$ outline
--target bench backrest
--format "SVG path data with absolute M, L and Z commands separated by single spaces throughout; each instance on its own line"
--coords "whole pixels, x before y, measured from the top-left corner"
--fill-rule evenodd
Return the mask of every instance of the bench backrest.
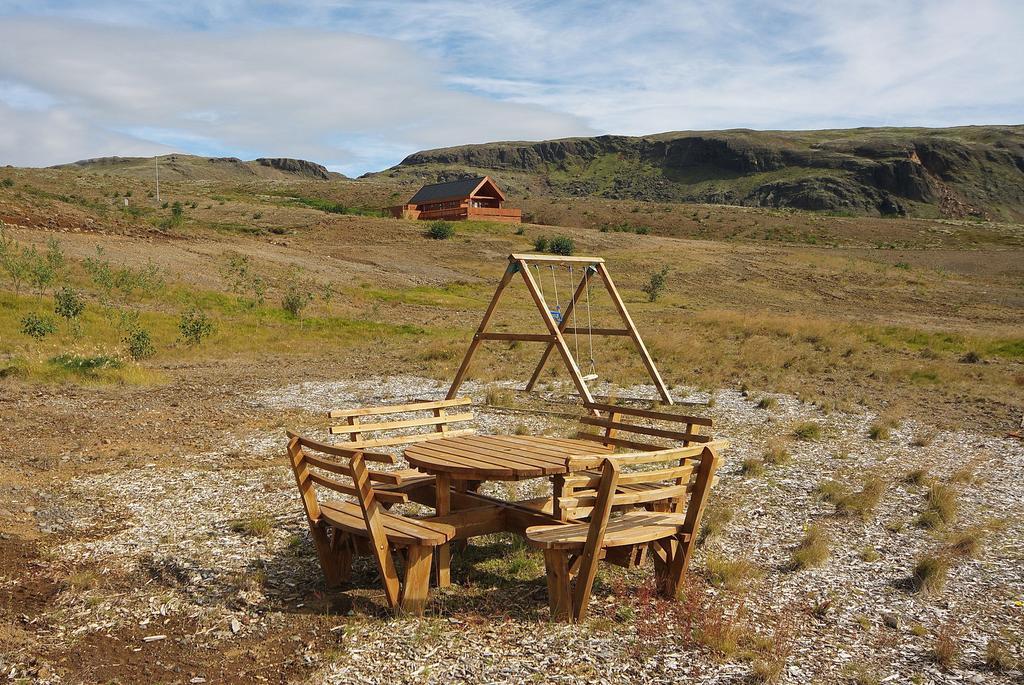
M 344 445 L 352 449 L 401 445 L 473 433 L 473 428 L 465 427 L 465 422 L 473 420 L 473 413 L 467 410 L 457 411 L 461 407 L 466 407 L 472 403 L 469 398 L 457 398 L 449 400 L 422 401 L 399 405 L 355 408 L 329 411 L 328 418 L 345 420 L 344 424 L 330 426 L 331 435 L 347 436 L 348 442 Z M 425 428 L 425 431 L 394 435 L 394 432 L 411 428 Z M 410 418 L 393 419 L 396 414 L 410 415 Z M 461 424 L 463 427 L 453 428 L 451 424 Z M 447 413 L 454 409 L 457 413 Z
M 600 470 L 580 470 L 586 464 L 593 463 L 594 457 L 586 457 L 579 461 L 570 458 L 569 467 L 572 474 L 565 477 L 562 493 L 555 499 L 556 510 L 564 514 L 563 518 L 579 520 L 597 514 L 606 503 L 609 508 L 630 508 L 656 502 L 672 502 L 670 509 L 676 513 L 682 513 L 692 506 L 694 497 L 702 497 L 710 484 L 701 479 L 712 478 L 717 465 L 717 452 L 727 446 L 725 440 L 710 443 L 645 452 L 625 453 L 603 458 Z M 607 469 L 610 463 L 616 472 L 615 486 L 606 496 L 606 501 L 602 501 L 602 486 L 609 477 Z
M 373 521 L 378 516 L 381 502 L 407 502 L 407 496 L 401 493 L 374 490 L 370 481 L 397 482 L 394 476 L 385 472 L 371 471 L 366 466 L 366 462 L 394 464 L 396 460 L 393 456 L 325 444 L 288 431 L 288 455 L 296 480 L 305 511 L 310 522 L 317 523 L 321 518 L 320 501 L 317 494 L 317 488 L 324 488 L 333 492 L 352 497 L 358 502 L 363 513 L 369 535 L 376 540 Z
M 607 449 L 623 448 L 631 450 L 657 450 L 680 445 L 687 446 L 693 443 L 703 443 L 712 440 L 710 435 L 700 434 L 703 427 L 712 428 L 713 422 L 711 418 L 673 414 L 658 411 L 613 405 L 585 402 L 585 409 L 598 413 L 583 415 L 580 419 L 581 429 L 577 435 L 578 439 L 588 440 L 603 444 Z M 599 429 L 597 433 L 585 429 L 592 427 Z

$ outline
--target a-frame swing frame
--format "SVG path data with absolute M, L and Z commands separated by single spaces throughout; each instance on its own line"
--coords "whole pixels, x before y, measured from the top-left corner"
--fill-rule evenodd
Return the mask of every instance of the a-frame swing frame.
M 463 382 L 472 360 L 481 343 L 487 340 L 538 342 L 547 342 L 545 350 L 525 389 L 530 392 L 536 384 L 552 352 L 557 351 L 561 357 L 579 394 L 587 402 L 593 403 L 594 399 L 565 339 L 564 335 L 586 333 L 603 336 L 627 336 L 632 339 L 650 376 L 664 403 L 672 405 L 673 400 L 661 376 L 609 274 L 603 258 L 517 254 L 508 257 L 509 264 L 487 308 L 447 394 L 448 399 L 454 398 Z M 517 273 L 521 275 L 532 298 L 540 312 L 548 333 L 540 334 L 491 332 L 487 329 L 500 297 Z M 561 320 L 556 322 L 537 282 L 530 270 L 530 265 L 579 265 L 583 266 L 583 276 L 561 316 Z M 623 329 L 585 328 L 568 325 L 574 309 L 595 275 L 599 275 L 624 325 Z

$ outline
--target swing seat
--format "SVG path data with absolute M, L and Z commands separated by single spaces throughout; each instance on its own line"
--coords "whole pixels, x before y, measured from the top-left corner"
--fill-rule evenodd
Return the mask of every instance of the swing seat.
M 551 310 L 550 312 L 552 317 L 556 324 L 560 324 L 562 321 L 562 313 L 557 310 Z
M 596 373 L 591 373 L 593 374 L 588 374 L 583 376 L 582 378 L 583 380 L 588 382 L 590 381 L 597 380 L 600 376 Z

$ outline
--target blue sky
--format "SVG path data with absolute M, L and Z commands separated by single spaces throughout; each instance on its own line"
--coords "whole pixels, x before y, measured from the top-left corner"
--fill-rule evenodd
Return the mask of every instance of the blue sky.
M 731 128 L 786 129 L 895 125 L 940 126 L 1024 121 L 1024 3 L 998 0 L 952 1 L 848 0 L 844 2 L 636 0 L 629 2 L 464 2 L 455 0 L 258 2 L 244 0 L 110 1 L 0 0 L 0 164 L 47 165 L 93 156 L 155 154 L 176 151 L 213 155 L 305 157 L 352 175 L 389 166 L 415 150 L 497 140 L 528 140 L 607 133 L 635 135 L 665 131 Z

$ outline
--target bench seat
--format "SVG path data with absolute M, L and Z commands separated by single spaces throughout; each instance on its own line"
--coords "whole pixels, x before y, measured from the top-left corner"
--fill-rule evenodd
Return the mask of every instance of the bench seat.
M 398 546 L 418 545 L 431 546 L 441 545 L 453 539 L 455 535 L 455 528 L 450 525 L 431 522 L 381 511 L 380 517 L 383 528 L 389 542 Z M 363 513 L 359 505 L 353 502 L 335 500 L 320 502 L 321 516 L 325 522 L 358 537 L 369 538 Z
M 685 514 L 639 511 L 632 511 L 609 521 L 605 530 L 602 547 L 616 547 L 646 543 L 668 537 L 675 537 L 683 534 L 686 518 Z M 581 550 L 586 543 L 591 524 L 586 523 L 534 526 L 526 529 L 526 537 L 531 546 L 542 549 Z

